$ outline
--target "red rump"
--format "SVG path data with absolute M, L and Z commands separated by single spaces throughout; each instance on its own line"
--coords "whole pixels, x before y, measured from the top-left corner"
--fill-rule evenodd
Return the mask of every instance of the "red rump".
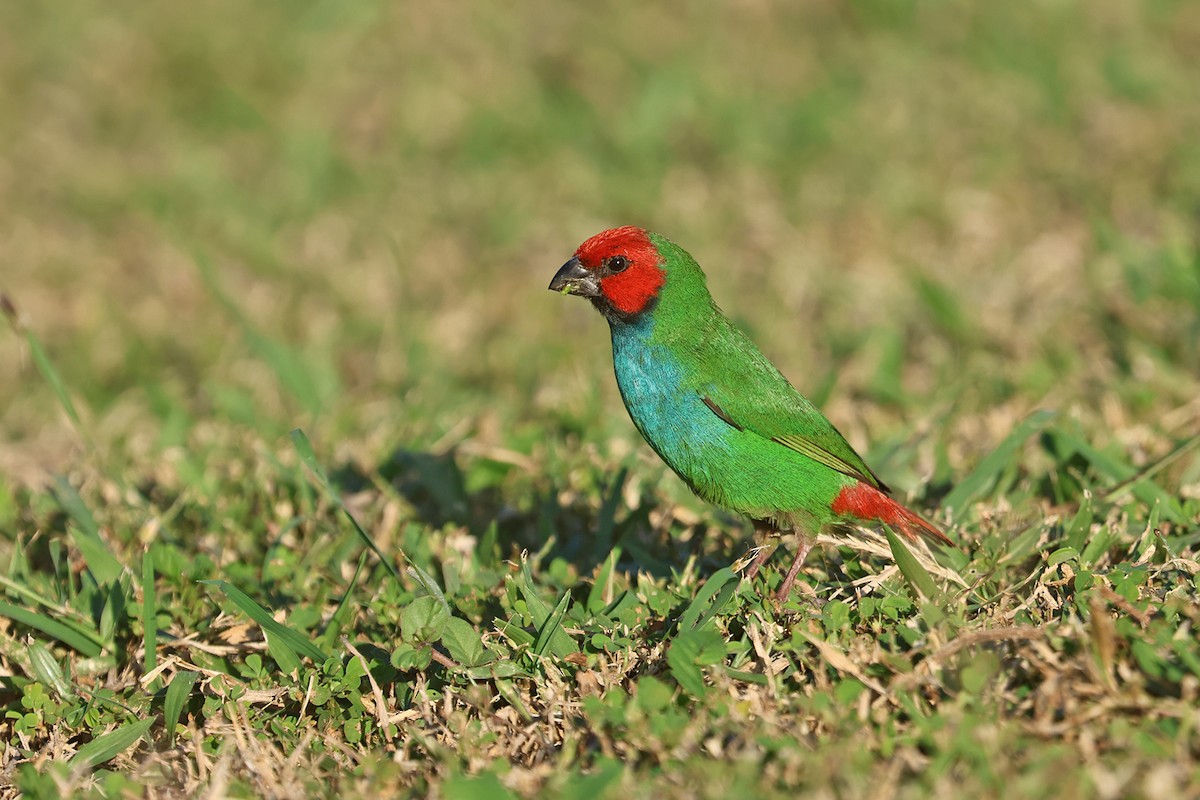
M 952 544 L 950 540 L 938 529 L 915 513 L 868 484 L 860 482 L 854 485 L 843 488 L 831 505 L 831 510 L 836 514 L 866 521 L 878 521 L 893 527 L 910 539 L 916 540 L 918 532 L 941 543 Z
M 603 295 L 614 308 L 625 314 L 640 313 L 652 299 L 656 297 L 666 278 L 661 266 L 662 258 L 644 230 L 633 226 L 625 226 L 602 232 L 585 241 L 575 253 L 585 267 L 592 270 L 600 269 L 605 259 L 618 255 L 624 255 L 631 263 L 625 271 L 603 277 L 600 284 Z

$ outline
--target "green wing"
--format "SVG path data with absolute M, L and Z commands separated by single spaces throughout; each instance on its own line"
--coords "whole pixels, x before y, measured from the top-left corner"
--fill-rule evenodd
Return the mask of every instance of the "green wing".
M 866 483 L 885 493 L 891 492 L 822 413 L 793 387 L 784 377 L 741 332 L 725 320 L 695 352 L 707 368 L 701 371 L 712 379 L 696 387 L 705 403 L 716 415 L 735 428 L 753 433 L 846 475 Z

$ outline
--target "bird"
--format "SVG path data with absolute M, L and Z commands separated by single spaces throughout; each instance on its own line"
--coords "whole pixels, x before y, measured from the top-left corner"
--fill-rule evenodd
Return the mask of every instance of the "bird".
M 788 598 L 800 569 L 822 530 L 886 525 L 913 542 L 922 537 L 946 545 L 954 544 L 940 529 L 891 497 L 890 490 L 817 407 L 798 391 L 747 336 L 722 313 L 708 290 L 704 273 L 691 254 L 664 236 L 632 225 L 601 232 L 585 240 L 553 277 L 548 290 L 587 298 L 609 323 L 616 383 L 630 418 L 649 446 L 702 499 L 751 519 L 760 542 L 794 532 L 798 542 L 794 560 L 774 596 L 779 603 Z M 742 574 L 751 581 L 776 548 L 760 547 Z

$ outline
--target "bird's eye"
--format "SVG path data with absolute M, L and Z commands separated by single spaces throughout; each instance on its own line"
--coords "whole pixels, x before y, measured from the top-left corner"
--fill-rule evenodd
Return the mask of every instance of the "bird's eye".
M 628 268 L 630 264 L 629 259 L 622 255 L 617 255 L 609 259 L 608 264 L 608 271 L 611 273 L 618 273 L 622 272 Z

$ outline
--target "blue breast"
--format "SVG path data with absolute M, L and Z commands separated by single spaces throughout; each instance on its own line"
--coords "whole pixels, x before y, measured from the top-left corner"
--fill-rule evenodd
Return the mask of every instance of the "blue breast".
M 687 374 L 673 351 L 653 338 L 653 321 L 645 317 L 633 323 L 616 323 L 611 326 L 615 373 L 618 385 L 628 413 L 645 439 L 664 461 L 700 495 L 712 499 L 717 476 L 733 456 L 730 438 L 735 431 L 711 411 L 702 400 L 704 388 Z

